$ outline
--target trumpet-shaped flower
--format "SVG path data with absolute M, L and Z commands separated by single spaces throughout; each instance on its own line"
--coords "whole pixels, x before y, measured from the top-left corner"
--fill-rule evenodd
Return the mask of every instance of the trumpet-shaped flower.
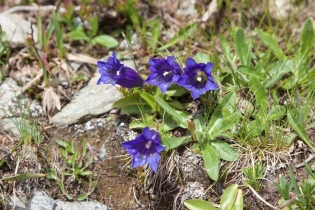
M 207 64 L 203 63 L 196 63 L 192 58 L 188 58 L 186 62 L 186 68 L 184 68 L 184 72 L 181 76 L 177 83 L 179 86 L 182 86 L 187 89 L 191 91 L 192 96 L 194 100 L 200 97 L 200 95 L 201 95 L 210 90 L 217 90 L 218 88 L 217 84 L 214 81 L 214 80 L 212 76 L 212 69 L 215 63 L 209 62 Z
M 150 58 L 149 63 L 149 67 L 150 73 L 147 79 L 146 78 L 146 83 L 155 85 L 159 87 L 163 94 L 165 93 L 168 88 L 180 78 L 181 73 L 181 69 L 179 65 L 175 60 L 176 59 L 172 56 L 168 56 L 167 59 L 163 58 L 160 59 Z
M 120 63 L 120 62 L 116 57 L 116 52 L 114 52 L 113 55 L 108 58 L 107 62 L 101 61 L 97 61 L 97 66 L 101 75 L 100 79 L 98 80 L 97 84 L 106 84 L 110 83 L 113 85 L 117 84 L 121 86 L 122 87 L 131 88 L 138 87 L 142 87 L 144 83 L 144 81 L 139 74 L 138 74 L 131 68 L 127 67 Z
M 160 155 L 159 154 L 166 148 L 160 143 L 161 139 L 160 136 L 158 132 L 154 130 L 150 130 L 148 126 L 143 130 L 142 134 L 139 135 L 133 140 L 122 143 L 123 148 L 127 150 L 127 151 L 132 157 L 132 168 L 134 168 L 138 166 L 142 166 L 146 163 L 148 163 L 152 170 L 155 172 L 157 171 L 158 165 L 160 159 Z

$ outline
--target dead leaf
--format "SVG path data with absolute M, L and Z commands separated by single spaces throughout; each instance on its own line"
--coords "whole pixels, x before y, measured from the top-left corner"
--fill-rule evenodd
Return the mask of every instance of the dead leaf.
M 59 96 L 57 95 L 52 87 L 45 87 L 42 96 L 43 109 L 45 113 L 47 115 L 50 123 L 51 121 L 51 115 L 54 113 L 55 109 L 60 110 L 61 108 L 61 104 Z

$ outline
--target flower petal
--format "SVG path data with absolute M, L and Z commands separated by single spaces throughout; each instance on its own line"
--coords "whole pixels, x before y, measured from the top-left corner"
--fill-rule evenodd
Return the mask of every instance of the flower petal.
M 119 76 L 116 82 L 116 84 L 117 84 L 123 87 L 130 88 L 138 87 L 142 87 L 144 83 L 144 81 L 139 74 L 134 71 L 134 70 L 128 67 L 123 67 L 125 68 L 122 68 L 119 74 Z
M 160 155 L 156 153 L 153 154 L 147 157 L 147 161 L 149 165 L 154 172 L 156 172 L 158 167 L 158 163 L 160 159 Z

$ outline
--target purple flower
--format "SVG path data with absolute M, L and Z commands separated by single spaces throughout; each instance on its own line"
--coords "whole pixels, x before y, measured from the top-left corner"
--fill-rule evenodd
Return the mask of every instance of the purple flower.
M 142 87 L 144 83 L 144 81 L 139 74 L 138 74 L 132 69 L 121 64 L 119 60 L 116 57 L 116 52 L 114 52 L 113 55 L 108 58 L 107 62 L 101 61 L 97 61 L 97 66 L 101 75 L 100 79 L 98 80 L 97 84 L 106 84 L 110 83 L 113 85 L 117 84 L 121 86 L 122 87 L 131 88 L 138 87 Z
M 192 58 L 188 58 L 186 62 L 186 68 L 184 68 L 184 72 L 180 78 L 177 82 L 178 85 L 183 87 L 191 91 L 193 99 L 199 98 L 199 96 L 210 90 L 217 90 L 218 88 L 217 84 L 215 83 L 213 78 L 212 75 L 212 69 L 215 63 L 209 62 L 207 64 L 203 63 L 196 63 Z
M 180 78 L 181 70 L 180 66 L 179 65 L 175 60 L 174 62 L 175 58 L 172 56 L 168 56 L 167 59 L 163 58 L 162 59 L 158 59 L 150 58 L 149 63 L 150 67 L 149 65 L 150 74 L 146 80 L 146 83 L 151 84 L 158 86 L 161 90 L 163 94 L 165 93 L 168 88 Z
M 150 130 L 148 126 L 143 130 L 142 134 L 139 135 L 133 140 L 122 143 L 123 148 L 127 150 L 127 151 L 132 157 L 132 168 L 134 168 L 138 166 L 142 166 L 146 163 L 148 163 L 151 168 L 154 172 L 156 172 L 158 167 L 158 163 L 160 159 L 160 155 L 159 154 L 166 148 L 160 142 L 160 136 L 158 132 L 154 130 Z

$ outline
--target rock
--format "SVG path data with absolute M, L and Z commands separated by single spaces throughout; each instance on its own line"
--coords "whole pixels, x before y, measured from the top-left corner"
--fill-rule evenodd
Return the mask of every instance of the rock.
M 20 116 L 21 114 L 21 110 L 27 117 L 31 112 L 31 116 L 34 117 L 43 116 L 44 114 L 42 107 L 41 107 L 37 101 L 31 101 L 28 99 L 19 97 L 21 94 L 21 89 L 14 80 L 10 78 L 6 78 L 4 82 L 0 85 L 0 119 L 5 117 L 14 116 Z
M 25 203 L 25 197 L 18 197 L 13 195 L 9 197 L 8 201 L 9 201 L 7 205 L 5 206 L 7 210 L 8 209 L 23 210 L 27 210 Z
M 20 121 L 23 119 L 19 118 L 5 118 L 0 121 L 0 124 L 3 130 L 7 132 L 11 135 L 15 137 L 21 137 L 19 130 L 17 127 L 17 125 L 20 125 L 21 123 L 25 123 L 29 124 L 29 120 L 28 122 L 25 118 L 25 121 L 23 122 Z
M 58 210 L 94 210 L 106 210 L 108 209 L 107 206 L 104 205 L 98 202 L 94 201 L 73 202 L 66 202 L 58 200 L 57 201 L 57 206 L 53 209 Z
M 28 201 L 27 205 L 27 209 L 32 210 L 50 210 L 54 209 L 55 204 L 56 206 L 56 201 L 55 201 L 51 198 L 43 191 L 37 191 L 34 196 Z
M 82 89 L 76 94 L 70 103 L 66 105 L 63 109 L 52 117 L 52 119 L 55 125 L 62 127 L 85 121 L 110 111 L 114 102 L 121 98 L 122 96 L 117 87 L 115 87 L 110 84 L 100 85 L 95 85 L 100 77 L 100 73 L 96 72 L 89 82 L 87 86 Z M 123 64 L 130 67 L 134 69 L 133 62 L 129 60 L 127 61 L 122 61 Z
M 271 0 L 273 1 L 269 1 L 269 12 L 271 17 L 275 19 L 279 19 L 279 20 L 287 18 L 294 7 L 291 0 Z
M 0 14 L 0 25 L 2 26 L 2 30 L 5 32 L 8 39 L 13 46 L 20 45 L 25 45 L 25 41 L 31 32 L 31 23 L 24 19 L 21 15 L 11 14 Z M 37 42 L 38 36 L 38 30 L 35 24 L 32 25 L 33 31 L 33 37 L 35 41 L 36 42 Z

